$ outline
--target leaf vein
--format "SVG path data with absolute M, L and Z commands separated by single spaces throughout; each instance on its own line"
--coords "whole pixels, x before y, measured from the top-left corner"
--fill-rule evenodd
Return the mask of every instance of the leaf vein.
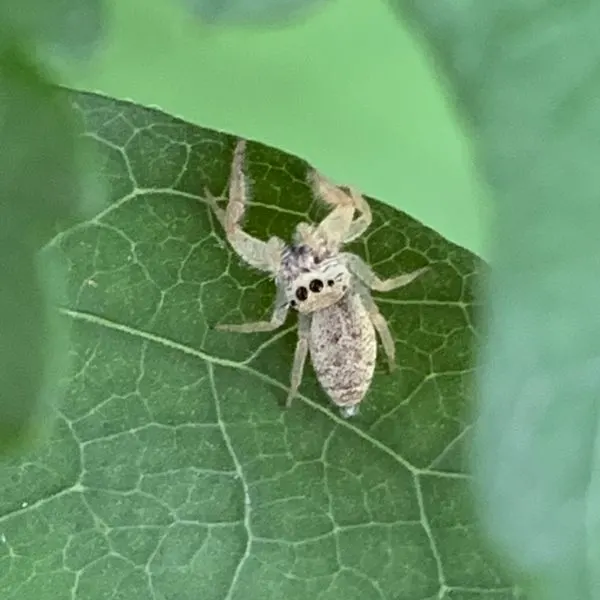
M 165 337 L 154 334 L 132 327 L 89 313 L 63 307 L 59 312 L 75 320 L 121 332 L 127 335 L 149 341 L 200 359 L 209 364 L 239 369 L 262 380 L 267 383 L 285 391 L 289 388 L 280 382 L 242 363 L 210 355 L 200 350 L 195 349 Z M 391 457 L 409 471 L 414 474 L 418 474 L 420 470 L 390 448 L 347 420 L 333 412 L 328 408 L 299 393 L 296 397 L 312 408 L 321 412 L 341 426 L 351 431 L 383 452 Z

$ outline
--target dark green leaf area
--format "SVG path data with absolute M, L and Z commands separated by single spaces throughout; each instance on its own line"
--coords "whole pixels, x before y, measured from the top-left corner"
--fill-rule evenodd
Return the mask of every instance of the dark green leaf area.
M 373 200 L 374 222 L 366 237 L 352 245 L 384 277 L 430 263 L 431 272 L 409 287 L 377 297 L 396 338 L 399 370 L 390 376 L 381 357 L 369 395 L 356 419 L 342 420 L 319 388 L 309 365 L 297 399 L 288 411 L 283 408 L 295 344 L 295 317 L 274 333 L 245 335 L 215 331 L 215 323 L 267 317 L 274 298 L 273 283 L 233 255 L 204 198 L 204 188 L 221 195 L 226 187 L 234 140 L 224 134 L 203 130 L 152 110 L 89 95 L 74 96 L 87 128 L 104 151 L 103 169 L 112 185 L 112 205 L 97 216 L 63 231 L 46 249 L 64 258 L 68 266 L 68 304 L 63 316 L 73 327 L 73 372 L 54 435 L 45 448 L 0 470 L 2 530 L 6 539 L 0 583 L 2 598 L 41 599 L 50 578 L 56 594 L 84 599 L 303 599 L 509 599 L 513 592 L 482 550 L 473 522 L 462 450 L 470 428 L 463 415 L 471 377 L 471 348 L 473 341 L 473 278 L 480 266 L 476 258 L 396 210 Z M 246 225 L 252 235 L 289 237 L 298 221 L 321 217 L 325 208 L 313 201 L 305 181 L 305 162 L 252 142 L 247 148 L 252 200 Z

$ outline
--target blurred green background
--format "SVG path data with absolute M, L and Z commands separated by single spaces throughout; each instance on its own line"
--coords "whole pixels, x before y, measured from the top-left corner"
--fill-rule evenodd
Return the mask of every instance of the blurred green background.
M 157 107 L 193 123 L 241 135 L 278 147 L 309 160 L 335 180 L 356 185 L 366 193 L 398 207 L 452 240 L 485 257 L 489 208 L 475 178 L 468 145 L 443 94 L 441 84 L 423 48 L 397 20 L 385 2 L 373 0 L 333 0 L 306 20 L 283 28 L 256 30 L 226 30 L 209 28 L 192 19 L 181 0 L 108 0 L 108 35 L 93 62 L 83 67 L 60 65 L 65 85 Z

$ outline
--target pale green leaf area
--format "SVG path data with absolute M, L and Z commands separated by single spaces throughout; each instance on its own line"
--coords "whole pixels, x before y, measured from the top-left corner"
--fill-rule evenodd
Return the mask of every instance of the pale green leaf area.
M 222 134 L 198 128 L 160 113 L 93 95 L 75 95 L 89 134 L 106 153 L 102 169 L 111 185 L 111 204 L 103 212 L 62 232 L 45 249 L 49 256 L 61 257 L 68 267 L 68 301 L 61 313 L 71 326 L 73 373 L 50 440 L 32 454 L 4 463 L 0 470 L 0 596 L 7 600 L 86 599 L 144 600 L 277 599 L 510 600 L 513 590 L 482 551 L 474 522 L 462 449 L 470 431 L 464 415 L 471 379 L 475 277 L 482 265 L 473 255 L 387 205 L 373 201 L 374 222 L 364 240 L 351 245 L 385 277 L 429 262 L 432 271 L 407 287 L 377 298 L 395 334 L 399 369 L 391 376 L 381 358 L 369 396 L 355 420 L 343 420 L 321 391 L 309 366 L 298 398 L 289 410 L 283 409 L 296 337 L 294 316 L 276 333 L 245 335 L 213 330 L 217 322 L 265 318 L 273 303 L 274 284 L 233 255 L 202 194 L 206 185 L 218 195 L 225 190 L 234 140 Z M 311 198 L 305 179 L 307 165 L 298 159 L 252 142 L 247 149 L 254 198 L 246 225 L 252 234 L 289 236 L 297 221 L 325 214 Z
M 393 2 L 432 45 L 445 72 L 474 141 L 479 167 L 487 179 L 495 205 L 496 217 L 492 234 L 493 273 L 485 289 L 487 342 L 481 354 L 478 417 L 472 454 L 478 506 L 489 539 L 525 584 L 531 598 L 543 600 L 594 600 L 600 597 L 600 492 L 598 443 L 600 327 L 600 288 L 597 275 L 600 252 L 599 222 L 600 152 L 599 2 L 511 1 L 501 3 Z
M 489 220 L 488 205 L 476 178 L 468 145 L 429 58 L 408 28 L 400 24 L 384 1 L 376 0 L 328 0 L 285 26 L 244 27 L 208 26 L 198 17 L 193 16 L 182 0 L 107 0 L 110 14 L 102 47 L 89 64 L 61 69 L 61 82 L 68 86 L 158 108 L 200 126 L 244 136 L 278 148 L 322 166 L 333 179 L 352 183 L 368 194 L 415 217 L 454 242 L 486 258 L 486 229 Z
M 2 41 L 0 45 L 0 186 L 0 278 L 2 285 L 0 296 L 0 451 L 41 433 L 44 424 L 38 423 L 48 405 L 57 395 L 61 377 L 66 373 L 66 336 L 51 305 L 59 300 L 63 291 L 64 275 L 53 261 L 39 260 L 38 249 L 54 234 L 59 223 L 75 222 L 99 207 L 100 196 L 82 188 L 92 179 L 84 176 L 86 163 L 81 158 L 82 149 L 76 138 L 77 131 L 70 107 L 49 83 L 45 74 L 20 50 Z
M 202 22 L 210 25 L 245 26 L 255 27 L 268 25 L 279 26 L 297 23 L 299 19 L 310 17 L 330 0 L 179 0 L 189 7 L 193 15 L 200 18 Z

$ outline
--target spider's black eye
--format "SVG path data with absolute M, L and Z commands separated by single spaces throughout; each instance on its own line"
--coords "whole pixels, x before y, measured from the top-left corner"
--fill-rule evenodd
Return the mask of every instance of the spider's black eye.
M 309 289 L 313 292 L 317 293 L 321 291 L 323 287 L 323 282 L 319 279 L 315 279 L 311 281 L 309 285 Z
M 327 281 L 328 286 L 330 286 L 330 287 L 334 285 L 334 280 L 331 280 L 331 279 Z
M 299 301 L 303 301 L 307 299 L 308 297 L 308 291 L 305 286 L 300 286 L 296 291 L 296 297 Z
M 290 302 L 290 305 L 293 309 L 296 305 L 296 301 L 292 299 Z
M 316 255 L 313 259 L 314 264 L 318 264 L 321 263 L 321 258 L 317 256 Z

